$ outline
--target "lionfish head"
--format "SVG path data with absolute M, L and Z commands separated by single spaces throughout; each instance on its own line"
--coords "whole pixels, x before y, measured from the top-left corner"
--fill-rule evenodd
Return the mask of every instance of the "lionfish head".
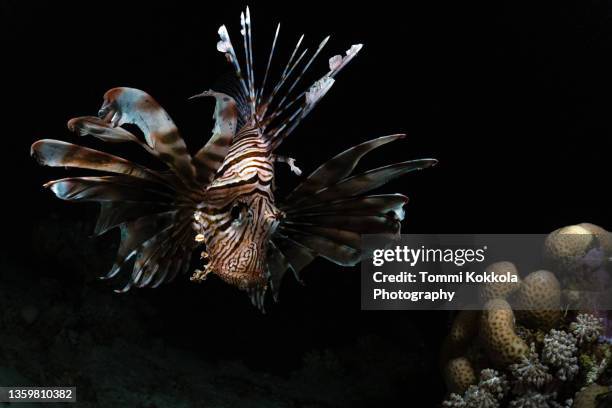
M 201 255 L 205 263 L 203 271 L 198 271 L 192 276 L 192 280 L 203 280 L 209 273 L 213 273 L 226 282 L 248 292 L 253 296 L 262 298 L 260 300 L 254 299 L 255 304 L 263 300 L 263 295 L 267 287 L 266 255 L 270 238 L 280 221 L 282 213 L 267 196 L 260 194 L 254 194 L 247 196 L 243 196 L 233 201 L 224 211 L 217 213 L 198 212 L 195 216 L 200 232 L 197 239 L 205 245 L 205 252 Z

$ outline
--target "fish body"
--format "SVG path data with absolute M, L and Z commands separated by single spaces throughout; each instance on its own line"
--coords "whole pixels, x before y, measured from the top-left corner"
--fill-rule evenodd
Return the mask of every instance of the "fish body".
M 67 127 L 81 136 L 92 136 L 109 143 L 136 143 L 166 166 L 167 170 L 155 170 L 111 154 L 58 140 L 44 139 L 32 144 L 31 154 L 43 165 L 81 168 L 105 172 L 105 176 L 65 178 L 44 184 L 62 199 L 72 201 L 92 201 L 100 203 L 101 209 L 95 231 L 99 235 L 115 228 L 121 229 L 121 240 L 115 263 L 104 279 L 124 277 L 124 285 L 118 292 L 124 292 L 133 287 L 156 287 L 188 272 L 193 252 L 200 252 L 200 266 L 191 276 L 191 281 L 202 281 L 212 274 L 248 293 L 254 305 L 263 310 L 266 292 L 270 291 L 276 301 L 281 280 L 289 269 L 299 281 L 301 272 L 315 257 L 322 257 L 340 265 L 353 266 L 369 254 L 369 249 L 361 247 L 361 234 L 380 234 L 391 240 L 398 238 L 407 197 L 400 194 L 367 194 L 396 177 L 434 165 L 436 160 L 424 159 L 401 162 L 355 174 L 354 169 L 363 157 L 376 148 L 404 138 L 401 134 L 380 137 L 355 146 L 333 157 L 304 178 L 291 193 L 279 198 L 275 196 L 274 180 L 277 167 L 286 166 L 297 175 L 302 175 L 293 158 L 278 156 L 275 152 L 278 147 L 334 85 L 336 75 L 361 51 L 361 44 L 354 45 L 344 54 L 330 57 L 327 72 L 300 93 L 297 86 L 328 42 L 327 36 L 311 54 L 301 48 L 303 35 L 298 40 L 276 83 L 269 80 L 280 24 L 276 31 L 262 80 L 257 87 L 254 73 L 250 11 L 241 14 L 241 33 L 243 38 L 244 64 L 240 63 L 226 27 L 220 26 L 217 50 L 223 53 L 233 69 L 234 80 L 228 85 L 193 96 L 215 98 L 214 127 L 209 139 L 193 156 L 168 113 L 145 91 L 125 87 L 113 88 L 106 93 L 98 115 L 73 118 Z M 124 125 L 134 125 L 142 131 L 142 137 L 137 136 Z

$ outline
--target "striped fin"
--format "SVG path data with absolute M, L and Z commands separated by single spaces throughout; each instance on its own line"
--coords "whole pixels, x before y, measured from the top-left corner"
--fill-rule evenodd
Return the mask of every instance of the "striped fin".
M 69 201 L 95 201 L 99 202 L 110 201 L 141 201 L 145 202 L 168 201 L 172 200 L 172 194 L 162 190 L 157 186 L 132 177 L 118 176 L 106 176 L 104 177 L 76 177 L 50 181 L 43 186 L 49 188 L 53 191 L 58 198 Z
M 109 279 L 117 275 L 120 271 L 124 263 L 133 258 L 137 253 L 142 244 L 154 236 L 161 230 L 165 229 L 174 222 L 176 215 L 176 211 L 167 211 L 167 212 L 141 217 L 135 220 L 121 225 L 121 240 L 114 265 L 103 279 Z
M 273 241 L 278 249 L 282 252 L 294 274 L 295 277 L 298 282 L 302 282 L 300 275 L 301 270 L 309 264 L 318 255 L 310 249 L 299 244 L 280 234 L 276 234 Z
M 400 194 L 363 195 L 406 173 L 432 166 L 437 162 L 432 159 L 413 160 L 382 167 L 351 176 L 352 172 L 363 157 L 375 148 L 404 137 L 404 135 L 392 135 L 379 138 L 360 144 L 341 153 L 319 167 L 302 183 L 281 202 L 279 207 L 285 214 L 272 239 L 292 267 L 293 255 L 289 252 L 298 253 L 296 259 L 301 260 L 297 273 L 318 255 L 340 265 L 350 266 L 370 256 L 373 248 L 363 248 L 361 238 L 362 234 L 378 234 L 390 242 L 398 238 L 401 232 L 401 222 L 404 218 L 403 206 L 408 202 L 408 198 Z
M 278 301 L 278 295 L 282 279 L 285 273 L 290 268 L 290 264 L 284 254 L 279 250 L 272 240 L 269 244 L 267 258 L 268 278 L 272 294 L 275 301 Z
M 210 96 L 215 98 L 215 110 L 214 115 L 215 123 L 212 136 L 206 144 L 195 155 L 193 159 L 197 175 L 198 181 L 207 184 L 211 182 L 216 172 L 223 162 L 229 150 L 230 145 L 237 130 L 238 116 L 238 112 L 235 100 L 228 95 L 222 93 L 211 91 L 206 91 L 191 98 Z
M 321 236 L 307 233 L 297 230 L 293 230 L 287 235 L 289 239 L 309 249 L 316 254 L 337 264 L 344 266 L 353 266 L 361 260 L 361 254 L 360 249 L 345 245 L 328 238 Z
M 168 211 L 172 208 L 170 203 L 164 204 L 156 202 L 116 202 L 106 201 L 100 203 L 101 207 L 97 222 L 94 231 L 95 235 L 101 235 L 108 231 L 125 223 L 144 216 Z
M 125 124 L 132 124 L 138 126 L 144 135 L 147 145 L 157 153 L 159 158 L 163 161 L 188 185 L 195 185 L 195 171 L 192 160 L 185 143 L 173 122 L 167 113 L 153 98 L 143 91 L 133 88 L 122 87 L 109 90 L 104 96 L 104 103 L 98 114 L 115 127 Z
M 391 142 L 405 138 L 404 134 L 397 134 L 377 138 L 360 144 L 349 149 L 337 155 L 322 165 L 309 175 L 307 179 L 295 188 L 286 198 L 285 202 L 289 203 L 314 193 L 323 188 L 334 184 L 348 176 L 349 176 L 359 162 L 365 155 L 376 148 Z
M 114 127 L 109 123 L 100 118 L 93 116 L 84 116 L 71 119 L 68 121 L 67 126 L 70 130 L 77 133 L 82 136 L 91 135 L 103 141 L 111 143 L 117 143 L 132 142 L 142 144 L 142 142 L 133 134 L 127 130 L 120 127 Z
M 402 207 L 408 202 L 408 197 L 400 194 L 384 194 L 382 195 L 373 195 L 362 197 L 353 197 L 346 199 L 338 200 L 327 203 L 320 203 L 298 209 L 290 208 L 286 208 L 286 214 L 291 215 L 297 213 L 302 216 L 309 215 L 320 215 L 338 213 L 355 216 L 375 214 L 384 215 L 394 214 L 397 219 L 403 219 L 404 215 Z
M 95 170 L 116 173 L 152 181 L 159 181 L 160 176 L 154 172 L 150 170 L 119 157 L 103 152 L 77 145 L 57 140 L 47 139 L 36 141 L 31 147 L 31 155 L 37 160 L 39 164 L 54 167 L 71 167 Z
M 306 197 L 297 204 L 297 206 L 302 206 L 336 200 L 361 194 L 377 188 L 394 179 L 409 172 L 420 170 L 433 166 L 438 162 L 434 159 L 421 159 L 402 162 L 374 169 L 345 179 L 334 185 L 329 186 L 319 190 L 316 194 Z
M 399 221 L 391 217 L 378 215 L 357 215 L 332 214 L 328 215 L 295 215 L 288 220 L 283 224 L 289 227 L 307 227 L 312 226 L 332 228 L 361 233 L 366 232 L 372 234 L 384 233 L 393 230 L 399 231 Z

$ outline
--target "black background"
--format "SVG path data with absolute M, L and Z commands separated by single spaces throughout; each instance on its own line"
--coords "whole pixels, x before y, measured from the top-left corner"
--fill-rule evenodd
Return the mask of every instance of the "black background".
M 375 153 L 369 163 L 378 164 L 431 156 L 441 161 L 435 169 L 407 176 L 383 189 L 410 195 L 404 233 L 545 233 L 564 225 L 586 221 L 612 228 L 607 198 L 610 148 L 610 53 L 612 45 L 609 3 L 595 1 L 547 4 L 439 2 L 410 2 L 328 3 L 251 1 L 256 56 L 261 64 L 267 56 L 275 22 L 282 21 L 280 48 L 286 54 L 301 31 L 312 48 L 325 34 L 333 34 L 325 56 L 342 52 L 355 42 L 365 43 L 363 51 L 338 78 L 335 87 L 280 149 L 295 158 L 306 172 L 343 149 L 377 136 L 405 131 L 409 138 Z M 18 258 L 45 274 L 58 276 L 63 268 L 51 258 L 32 256 L 31 237 L 34 226 L 53 213 L 66 223 L 93 217 L 96 206 L 62 203 L 40 187 L 45 180 L 66 176 L 62 169 L 39 168 L 28 155 L 29 145 L 40 137 L 76 141 L 64 126 L 68 118 L 96 113 L 105 90 L 119 85 L 146 89 L 170 113 L 193 149 L 210 135 L 212 101 L 186 101 L 189 96 L 209 88 L 217 77 L 229 70 L 222 56 L 215 50 L 217 26 L 226 23 L 237 44 L 241 2 L 168 2 L 161 4 L 86 3 L 71 5 L 7 1 L 1 5 L 2 82 L 3 256 Z M 253 309 L 244 295 L 216 281 L 194 286 L 185 279 L 160 289 L 135 292 L 127 295 L 148 297 L 167 328 L 167 338 L 183 347 L 200 347 L 212 358 L 240 358 L 256 370 L 284 375 L 299 365 L 301 356 L 308 350 L 340 347 L 365 334 L 376 334 L 409 348 L 423 350 L 423 366 L 434 367 L 437 348 L 446 329 L 448 315 L 435 313 L 359 311 L 359 268 L 344 269 L 319 260 L 305 270 L 306 287 L 300 287 L 291 276 L 283 284 L 280 303 L 263 316 Z M 420 401 L 443 392 L 435 368 L 416 383 L 406 384 L 404 390 Z M 325 72 L 324 58 L 313 70 Z

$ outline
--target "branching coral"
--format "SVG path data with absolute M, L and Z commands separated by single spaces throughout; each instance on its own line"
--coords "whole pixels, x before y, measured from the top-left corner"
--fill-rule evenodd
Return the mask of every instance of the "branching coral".
M 572 406 L 572 401 L 568 399 L 564 404 L 560 404 L 555 401 L 556 395 L 555 393 L 542 393 L 534 391 L 530 391 L 521 395 L 509 403 L 509 407 L 514 408 L 568 408 Z
M 569 328 L 571 332 L 577 340 L 577 344 L 581 345 L 584 343 L 594 343 L 603 333 L 603 319 L 595 317 L 591 314 L 583 313 L 584 314 L 577 314 L 576 321 L 571 323 Z
M 446 408 L 499 408 L 501 400 L 505 397 L 509 389 L 509 385 L 504 375 L 501 375 L 498 371 L 491 369 L 485 369 L 480 372 L 478 385 L 470 385 L 462 396 L 456 393 L 452 393 L 447 400 L 443 402 L 442 406 Z
M 480 381 L 478 385 L 481 389 L 487 391 L 500 400 L 504 398 L 507 393 L 509 389 L 509 384 L 506 378 L 506 376 L 501 374 L 497 371 L 493 369 L 483 369 L 480 374 Z
M 467 408 L 498 408 L 500 405 L 498 399 L 492 394 L 487 390 L 479 386 L 473 386 L 475 385 L 469 387 L 465 394 L 464 399 Z
M 559 330 L 552 329 L 544 338 L 544 346 L 542 352 L 542 358 L 543 362 L 557 369 L 556 377 L 563 381 L 568 381 L 572 379 L 579 370 L 577 355 L 577 340 L 572 334 Z
M 443 401 L 442 406 L 444 408 L 464 408 L 466 407 L 466 403 L 463 397 L 462 396 L 455 393 L 452 393 L 447 400 Z
M 552 375 L 548 372 L 549 368 L 545 365 L 541 363 L 538 355 L 535 349 L 535 344 L 531 343 L 530 352 L 524 356 L 522 358 L 520 362 L 509 366 L 509 369 L 513 377 L 516 379 L 515 392 L 532 388 L 541 388 L 552 380 Z

